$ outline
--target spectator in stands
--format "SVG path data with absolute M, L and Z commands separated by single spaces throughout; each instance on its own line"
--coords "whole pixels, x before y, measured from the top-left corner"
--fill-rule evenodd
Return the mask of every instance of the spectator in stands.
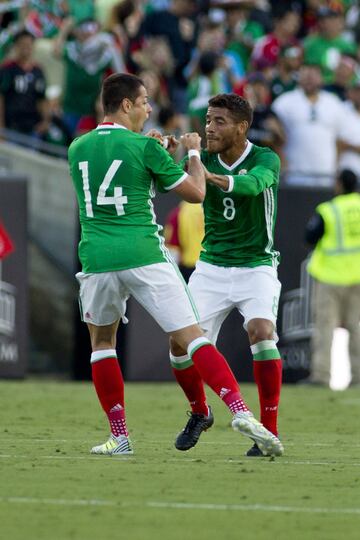
M 284 126 L 287 140 L 284 150 L 286 162 L 286 181 L 289 185 L 333 187 L 337 156 L 336 142 L 346 122 L 344 105 L 337 97 L 328 92 L 321 90 L 322 84 L 321 68 L 317 65 L 303 65 L 300 70 L 299 77 L 299 87 L 294 90 L 283 94 L 273 102 L 272 107 Z
M 280 155 L 282 155 L 282 150 L 285 140 L 285 133 L 283 127 L 270 105 L 271 99 L 271 95 L 269 83 L 261 72 L 256 72 L 249 75 L 245 88 L 244 95 L 249 102 L 253 110 L 253 120 L 248 132 L 248 137 L 255 145 L 270 147 Z
M 306 37 L 304 41 L 305 62 L 310 63 L 317 64 L 321 67 L 325 83 L 331 83 L 334 79 L 334 73 L 339 61 L 341 54 L 356 54 L 356 44 L 343 35 L 344 23 L 343 9 L 341 4 L 333 2 L 331 6 L 321 6 L 318 11 L 319 25 L 319 31 Z
M 169 100 L 165 83 L 161 73 L 157 73 L 155 69 L 150 69 L 150 63 L 148 63 L 149 69 L 144 69 L 137 74 L 139 76 L 146 86 L 148 94 L 149 101 L 151 104 L 153 113 L 147 120 L 144 127 L 145 133 L 153 129 L 159 129 L 158 119 L 157 119 L 160 108 L 169 105 Z
M 40 136 L 48 129 L 48 107 L 45 95 L 46 83 L 42 69 L 33 62 L 34 36 L 25 29 L 14 36 L 13 58 L 2 65 L 0 69 L 0 127 L 10 129 L 24 134 Z
M 136 0 L 123 0 L 115 3 L 112 7 L 105 29 L 113 34 L 115 37 L 117 45 L 123 53 L 126 67 L 129 72 L 134 72 L 138 70 L 138 66 L 134 60 L 133 55 L 137 50 L 141 49 L 142 45 L 139 35 L 139 30 L 144 18 L 144 6 Z
M 280 52 L 275 74 L 271 81 L 271 87 L 272 101 L 285 92 L 295 89 L 298 79 L 298 72 L 301 66 L 303 59 L 303 52 L 301 46 L 286 46 L 281 49 Z
M 204 234 L 204 218 L 202 204 L 193 204 L 182 201 L 176 208 L 171 211 L 167 217 L 164 230 L 165 242 L 187 283 L 195 267 L 196 262 L 198 261 L 201 248 L 201 244 Z
M 198 70 L 201 55 L 208 53 L 219 56 L 218 68 L 218 72 L 221 79 L 221 84 L 225 92 L 231 92 L 234 85 L 238 84 L 241 79 L 245 76 L 245 70 L 241 58 L 235 50 L 227 48 L 227 40 L 225 32 L 225 28 L 223 24 L 209 20 L 202 25 L 194 51 L 190 62 L 184 71 L 184 73 L 189 80 Z
M 54 44 L 54 52 L 57 57 L 63 56 L 65 64 L 65 79 L 63 95 L 63 107 L 65 123 L 73 136 L 77 134 L 77 125 L 82 117 L 95 117 L 95 107 L 104 75 L 112 71 L 124 71 L 124 65 L 121 54 L 110 35 L 100 31 L 97 21 L 85 20 L 74 26 L 74 21 L 70 18 L 64 20 L 63 24 Z M 73 39 L 69 39 L 72 32 Z
M 170 47 L 175 63 L 175 69 L 174 74 L 168 77 L 169 90 L 171 101 L 178 112 L 185 113 L 187 107 L 186 92 L 187 82 L 183 72 L 184 67 L 187 65 L 191 57 L 191 53 L 196 43 L 197 27 L 197 22 L 195 17 L 196 9 L 196 3 L 192 0 L 172 0 L 168 9 L 151 12 L 147 14 L 143 22 L 140 32 L 140 36 L 163 36 L 167 41 Z
M 217 94 L 226 92 L 226 88 L 223 85 L 220 68 L 221 56 L 213 51 L 208 51 L 201 54 L 199 59 L 197 72 L 193 76 L 190 81 L 188 89 L 188 112 L 190 119 L 191 130 L 199 133 L 203 139 L 205 136 L 206 113 L 208 106 L 208 102 L 210 98 Z
M 180 134 L 183 130 L 182 118 L 181 115 L 176 112 L 172 105 L 168 105 L 159 109 L 158 115 L 158 119 L 159 131 L 164 135 L 171 135 L 180 136 Z
M 298 41 L 296 37 L 300 26 L 300 17 L 299 13 L 290 7 L 277 12 L 274 18 L 274 26 L 273 31 L 256 42 L 251 57 L 251 61 L 255 69 L 260 71 L 266 68 L 272 68 L 277 64 L 281 49 L 286 46 L 293 45 L 298 45 Z
M 55 145 L 67 147 L 71 143 L 72 139 L 71 135 L 63 119 L 63 115 L 61 105 L 61 88 L 58 86 L 49 86 L 46 90 L 46 96 L 48 104 L 49 116 L 49 120 L 48 127 L 41 137 L 44 141 Z
M 358 176 L 358 182 L 360 182 L 360 79 L 357 79 L 349 90 L 348 93 L 349 100 L 345 104 L 347 111 L 347 122 L 345 123 L 343 131 L 339 135 L 340 139 L 338 143 L 339 153 L 340 151 L 339 162 L 339 169 L 350 169 Z
M 227 50 L 236 52 L 240 59 L 245 70 L 248 70 L 252 50 L 255 44 L 265 33 L 263 25 L 258 21 L 251 17 L 251 12 L 254 2 L 230 1 L 222 5 L 226 15 L 226 21 L 228 40 Z
M 324 86 L 324 90 L 331 92 L 338 96 L 342 101 L 346 100 L 349 87 L 354 79 L 358 66 L 357 62 L 355 58 L 348 55 L 342 54 L 340 58 L 337 66 L 334 73 L 334 78 L 333 82 Z
M 306 232 L 306 241 L 315 248 L 308 266 L 308 271 L 315 280 L 315 295 L 313 295 L 313 307 L 315 326 L 312 341 L 312 357 L 310 377 L 303 382 L 311 384 L 328 386 L 330 381 L 331 351 L 334 329 L 340 326 L 346 328 L 349 333 L 349 354 L 352 374 L 351 385 L 360 385 L 360 210 L 360 194 L 356 192 L 357 177 L 351 170 L 343 170 L 338 176 L 335 188 L 336 195 L 333 199 L 318 206 L 315 214 L 308 224 Z

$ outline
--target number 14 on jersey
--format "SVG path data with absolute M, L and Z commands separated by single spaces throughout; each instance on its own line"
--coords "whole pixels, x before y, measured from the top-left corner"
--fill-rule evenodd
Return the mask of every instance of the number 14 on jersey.
M 123 195 L 123 189 L 120 185 L 114 188 L 114 196 L 107 196 L 106 193 L 115 175 L 122 164 L 122 160 L 113 160 L 113 161 L 108 169 L 100 186 L 96 200 L 96 205 L 114 205 L 117 213 L 117 215 L 124 215 L 125 213 L 124 205 L 128 202 L 128 197 Z M 86 214 L 87 217 L 94 217 L 93 206 L 90 189 L 89 170 L 89 161 L 79 162 L 79 170 L 81 171 L 83 186 L 85 204 Z

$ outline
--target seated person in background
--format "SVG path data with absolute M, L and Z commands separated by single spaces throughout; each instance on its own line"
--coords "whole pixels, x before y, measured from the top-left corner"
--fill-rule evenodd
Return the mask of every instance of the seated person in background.
M 186 282 L 188 282 L 189 278 L 195 267 L 196 262 L 198 261 L 201 248 L 201 244 L 204 234 L 204 218 L 202 204 L 193 204 L 183 201 L 170 212 L 166 220 L 164 231 L 165 241 Z

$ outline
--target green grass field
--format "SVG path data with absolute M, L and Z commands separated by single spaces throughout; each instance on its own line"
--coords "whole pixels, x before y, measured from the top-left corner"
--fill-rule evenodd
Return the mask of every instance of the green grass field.
M 209 394 L 215 417 L 215 427 L 203 435 L 197 447 L 184 454 L 175 450 L 172 440 L 186 421 L 186 404 L 179 389 L 173 384 L 128 384 L 126 393 L 128 421 L 136 455 L 120 458 L 89 456 L 89 448 L 94 444 L 104 442 L 108 434 L 107 422 L 97 403 L 93 389 L 89 383 L 25 382 L 1 381 L 0 386 L 0 540 L 86 540 L 110 538 L 133 540 L 161 539 L 184 540 L 240 539 L 245 540 L 360 539 L 360 390 L 356 388 L 341 392 L 313 388 L 285 386 L 282 395 L 280 428 L 286 452 L 282 458 L 245 458 L 244 453 L 251 445 L 246 438 L 231 430 L 229 413 L 217 397 Z M 254 411 L 258 413 L 256 390 L 253 385 L 242 385 L 243 394 Z

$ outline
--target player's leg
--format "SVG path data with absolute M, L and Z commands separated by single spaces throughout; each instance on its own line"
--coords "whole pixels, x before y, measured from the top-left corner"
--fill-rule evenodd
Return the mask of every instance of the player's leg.
M 180 450 L 187 450 L 196 445 L 202 432 L 211 427 L 214 421 L 212 412 L 206 401 L 206 395 L 203 381 L 196 367 L 187 353 L 186 349 L 181 348 L 174 340 L 170 338 L 170 360 L 174 376 L 187 398 L 192 411 L 184 428 L 177 436 L 175 442 L 175 447 Z M 229 311 L 226 301 L 228 295 L 226 289 L 219 292 L 214 288 L 214 282 L 211 272 L 212 266 L 199 262 L 190 279 L 189 288 L 196 305 L 199 314 L 200 326 L 210 341 L 215 344 L 219 330 Z M 223 289 L 227 287 L 227 280 L 223 278 L 220 282 Z M 215 311 L 221 307 L 223 311 L 219 313 Z M 203 320 L 210 316 L 208 320 Z
M 87 324 L 89 331 L 92 349 L 91 359 L 92 377 L 96 392 L 102 407 L 109 420 L 111 434 L 109 440 L 105 443 L 92 448 L 91 453 L 97 454 L 116 455 L 132 454 L 133 452 L 126 425 L 124 398 L 124 383 L 116 351 L 116 335 L 120 318 L 125 314 L 126 297 L 118 294 L 121 287 L 116 286 L 116 273 L 104 273 L 102 274 L 81 274 L 77 276 L 80 283 L 80 303 L 83 319 Z
M 180 346 L 185 347 L 187 342 L 187 351 L 189 355 L 205 383 L 219 396 L 233 414 L 232 428 L 237 431 L 254 440 L 265 455 L 282 455 L 283 451 L 283 447 L 279 439 L 256 420 L 244 401 L 240 392 L 238 384 L 231 370 L 224 357 L 209 341 L 202 333 L 199 326 L 193 326 L 170 333 L 172 337 Z
M 282 446 L 279 440 L 258 422 L 249 411 L 241 396 L 238 384 L 232 372 L 225 359 L 204 335 L 197 323 L 197 313 L 190 293 L 184 281 L 179 276 L 178 270 L 171 264 L 162 263 L 125 271 L 130 275 L 126 282 L 130 292 L 153 317 L 163 329 L 181 348 L 186 349 L 201 377 L 224 402 L 234 414 L 233 427 L 242 433 L 257 439 L 266 452 L 278 455 L 282 453 Z
M 227 285 L 227 279 L 216 280 L 220 281 L 221 291 L 216 286 L 216 281 L 212 273 L 212 265 L 200 262 L 198 262 L 189 282 L 189 289 L 198 311 L 199 323 L 201 327 L 211 342 L 215 344 L 220 327 L 230 310 L 227 300 L 228 296 Z M 203 382 L 191 360 L 187 355 L 187 351 L 183 349 L 173 340 L 170 343 L 170 360 L 174 375 L 177 381 L 183 390 L 188 400 L 194 414 L 207 414 L 207 410 L 206 397 Z
M 243 280 L 239 280 L 239 289 L 235 294 L 244 299 L 238 303 L 239 310 L 244 317 L 244 326 L 247 331 L 253 357 L 253 368 L 254 378 L 257 385 L 260 405 L 260 420 L 267 429 L 277 436 L 278 432 L 277 421 L 282 379 L 282 361 L 276 345 L 277 338 L 276 331 L 276 324 L 277 310 L 281 286 L 277 278 L 276 270 L 270 267 L 263 266 L 253 269 L 238 269 L 243 275 Z M 262 455 L 255 446 L 246 454 L 250 456 Z
M 257 318 L 249 321 L 247 327 L 253 358 L 253 366 L 254 378 L 258 388 L 261 416 L 261 421 L 265 427 L 278 436 L 277 421 L 282 379 L 282 361 L 274 339 L 274 326 L 272 321 Z

